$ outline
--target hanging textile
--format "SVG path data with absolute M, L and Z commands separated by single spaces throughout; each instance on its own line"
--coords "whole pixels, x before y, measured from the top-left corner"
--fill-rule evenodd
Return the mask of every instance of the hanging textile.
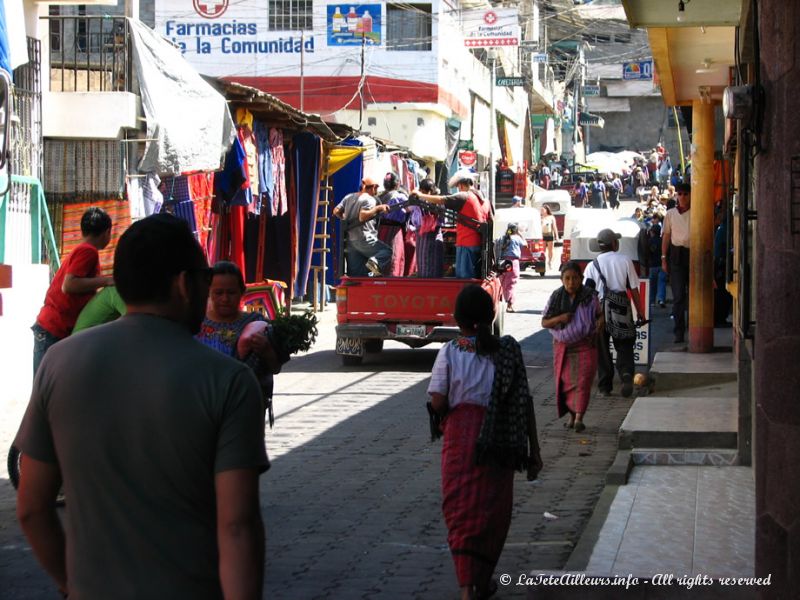
M 267 215 L 272 215 L 272 201 L 275 186 L 272 157 L 272 150 L 270 145 L 269 128 L 257 120 L 254 124 L 254 133 L 258 154 L 259 194 L 260 199 L 259 206 L 259 211 L 264 210 Z
M 301 297 L 305 295 L 311 263 L 312 250 L 314 243 L 318 206 L 319 185 L 322 161 L 322 138 L 307 132 L 294 135 L 292 142 L 293 159 L 293 174 L 296 205 L 297 257 L 293 293 L 294 297 Z
M 343 271 L 343 265 L 339 265 L 340 259 L 338 251 L 341 232 L 341 220 L 333 217 L 331 211 L 346 195 L 359 189 L 361 184 L 363 169 L 363 151 L 362 142 L 358 140 L 346 140 L 340 145 L 358 148 L 359 154 L 350 162 L 336 172 L 331 179 L 333 191 L 329 198 L 328 215 L 330 228 L 329 232 L 332 236 L 330 240 L 331 254 L 328 262 L 329 268 L 326 274 L 326 284 L 335 286 L 339 281 L 337 274 Z M 320 258 L 318 254 L 313 257 L 313 264 L 320 264 Z M 326 233 L 320 228 L 316 233 Z
M 277 216 L 284 215 L 288 209 L 286 185 L 286 161 L 283 142 L 283 135 L 282 131 L 276 128 L 272 128 L 269 135 L 272 163 L 272 169 L 274 180 L 274 193 L 272 199 L 272 210 L 271 214 Z
M 63 220 L 61 242 L 61 254 L 62 260 L 76 247 L 83 241 L 80 224 L 84 212 L 91 207 L 98 207 L 104 210 L 112 220 L 112 228 L 111 241 L 107 247 L 99 251 L 101 270 L 103 275 L 111 276 L 113 272 L 113 259 L 116 246 L 119 236 L 131 225 L 130 211 L 127 201 L 116 199 L 107 199 L 81 203 L 69 203 L 63 204 Z

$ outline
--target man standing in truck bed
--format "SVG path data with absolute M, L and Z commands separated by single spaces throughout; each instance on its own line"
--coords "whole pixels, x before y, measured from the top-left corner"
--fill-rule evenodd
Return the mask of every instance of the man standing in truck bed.
M 386 204 L 377 204 L 376 197 L 379 185 L 370 177 L 364 177 L 360 191 L 347 195 L 333 210 L 334 216 L 343 220 L 342 233 L 347 235 L 347 274 L 351 276 L 364 276 L 368 271 L 376 276 L 389 274 L 392 258 L 392 248 L 378 239 L 375 217 L 390 210 Z
M 465 170 L 459 170 L 450 179 L 448 183 L 450 187 L 458 187 L 458 193 L 445 196 L 426 194 L 418 190 L 415 192 L 420 199 L 433 204 L 441 204 L 454 211 L 479 223 L 489 223 L 492 211 L 490 205 L 473 186 L 475 173 Z M 458 222 L 456 226 L 456 277 L 470 279 L 479 278 L 481 271 L 481 246 L 482 242 L 480 232 L 466 224 Z

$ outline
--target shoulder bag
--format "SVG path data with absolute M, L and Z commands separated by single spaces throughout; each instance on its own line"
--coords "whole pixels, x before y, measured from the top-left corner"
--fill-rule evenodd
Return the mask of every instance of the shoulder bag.
M 604 287 L 604 294 L 602 302 L 606 330 L 613 338 L 624 339 L 631 339 L 636 337 L 636 328 L 634 323 L 631 303 L 626 291 L 615 291 L 610 289 L 605 278 L 600 269 L 598 260 L 594 259 L 593 264 L 599 275 Z

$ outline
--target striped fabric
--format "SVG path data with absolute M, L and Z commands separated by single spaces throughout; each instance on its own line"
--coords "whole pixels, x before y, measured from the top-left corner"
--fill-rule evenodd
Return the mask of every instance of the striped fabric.
M 488 465 L 476 466 L 476 441 L 487 409 L 474 404 L 459 404 L 446 416 L 443 426 L 444 434 L 441 465 L 442 473 L 443 511 L 448 531 L 448 543 L 451 551 L 459 586 L 475 585 L 481 587 L 488 585 L 503 548 L 510 524 L 512 511 L 514 470 L 510 468 L 502 468 Z
M 592 336 L 579 342 L 570 345 L 554 340 L 553 350 L 554 358 L 554 369 L 558 414 L 559 418 L 568 412 L 580 414 L 586 413 L 591 395 L 592 383 L 597 372 L 598 360 L 597 349 Z
M 127 201 L 117 200 L 100 200 L 102 201 L 79 203 L 63 203 L 63 215 L 60 253 L 63 260 L 83 239 L 80 227 L 80 221 L 85 211 L 92 206 L 100 207 L 107 212 L 112 220 L 112 235 L 110 244 L 104 249 L 99 252 L 102 275 L 112 275 L 113 269 L 113 256 L 119 236 L 127 229 L 131 222 L 129 205 Z

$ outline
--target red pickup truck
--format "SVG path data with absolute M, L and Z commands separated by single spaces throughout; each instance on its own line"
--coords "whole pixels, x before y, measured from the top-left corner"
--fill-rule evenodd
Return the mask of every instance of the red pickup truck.
M 455 338 L 459 330 L 453 316 L 456 297 L 463 287 L 471 283 L 481 284 L 492 296 L 495 302 L 495 334 L 502 334 L 505 306 L 498 276 L 484 267 L 485 279 L 462 279 L 446 277 L 432 279 L 413 277 L 357 277 L 343 276 L 336 290 L 337 321 L 336 332 L 336 353 L 341 356 L 344 365 L 359 365 L 366 353 L 376 353 L 382 351 L 384 340 L 395 340 L 416 348 L 435 342 L 445 342 Z M 486 248 L 491 243 L 488 226 L 483 226 L 482 235 Z M 459 218 L 447 210 L 449 220 Z M 487 250 L 483 264 L 490 262 Z

